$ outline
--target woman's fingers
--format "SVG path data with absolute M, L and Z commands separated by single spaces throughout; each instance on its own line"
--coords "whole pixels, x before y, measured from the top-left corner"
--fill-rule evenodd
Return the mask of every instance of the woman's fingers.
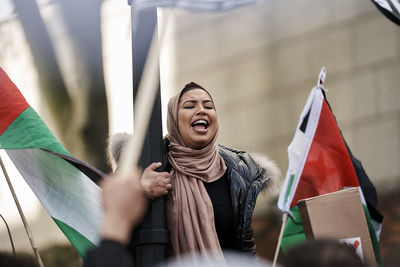
M 159 162 L 157 162 L 149 165 L 145 170 L 142 175 L 141 184 L 146 194 L 153 198 L 161 196 L 167 194 L 169 189 L 173 188 L 172 187 L 170 176 L 168 172 L 157 172 L 156 169 L 163 165 Z
M 148 169 L 152 171 L 154 171 L 162 165 L 162 163 L 160 162 L 156 162 L 151 164 L 145 169 Z
M 171 189 L 172 187 L 171 181 L 170 177 L 168 173 L 160 173 L 165 175 L 160 175 L 159 177 L 160 185 L 167 189 Z

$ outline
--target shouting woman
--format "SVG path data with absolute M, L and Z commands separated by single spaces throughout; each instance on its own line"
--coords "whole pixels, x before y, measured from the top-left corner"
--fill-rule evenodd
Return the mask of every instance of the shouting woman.
M 198 84 L 191 82 L 184 87 L 179 93 L 170 99 L 168 106 L 167 125 L 168 133 L 163 142 L 163 163 L 152 163 L 142 174 L 141 182 L 143 190 L 149 197 L 154 198 L 166 195 L 166 208 L 168 229 L 170 233 L 172 257 L 179 258 L 184 255 L 197 253 L 207 257 L 222 258 L 225 251 L 232 250 L 239 251 L 256 258 L 256 252 L 251 221 L 257 197 L 261 190 L 271 186 L 279 177 L 280 172 L 276 165 L 263 156 L 256 155 L 214 144 L 217 138 L 218 126 L 217 114 L 214 102 L 209 92 Z M 121 140 L 114 140 L 111 146 L 111 152 L 118 160 L 119 153 L 117 148 L 121 146 Z M 154 171 L 163 164 L 164 172 Z

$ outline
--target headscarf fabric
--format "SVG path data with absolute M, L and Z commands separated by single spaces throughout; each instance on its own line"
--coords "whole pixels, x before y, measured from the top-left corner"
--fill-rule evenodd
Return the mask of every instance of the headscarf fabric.
M 187 147 L 183 141 L 178 129 L 178 111 L 181 92 L 170 99 L 168 106 L 167 125 L 168 133 L 167 137 L 170 142 L 168 158 L 171 168 L 170 174 L 173 190 L 168 194 L 166 199 L 167 215 L 167 223 L 170 233 L 172 249 L 175 257 L 179 258 L 185 254 L 192 254 L 199 253 L 203 256 L 215 259 L 223 259 L 222 251 L 220 246 L 215 227 L 213 207 L 209 196 L 204 186 L 204 182 L 209 183 L 217 180 L 222 177 L 226 170 L 226 166 L 223 159 L 218 152 L 215 144 L 217 132 L 207 146 L 199 150 Z M 198 87 L 204 90 L 209 94 L 204 88 Z

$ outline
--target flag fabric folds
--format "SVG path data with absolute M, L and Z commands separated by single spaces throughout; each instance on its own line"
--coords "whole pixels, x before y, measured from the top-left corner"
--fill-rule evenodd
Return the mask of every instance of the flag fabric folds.
M 289 164 L 284 184 L 278 202 L 279 209 L 288 213 L 289 217 L 284 230 L 281 248 L 284 252 L 293 245 L 306 240 L 297 204 L 298 200 L 333 192 L 349 187 L 358 187 L 360 191 L 377 262 L 380 262 L 378 239 L 383 217 L 376 209 L 377 202 L 376 191 L 365 172 L 360 162 L 353 155 L 344 140 L 325 96 L 325 90 L 321 84 L 313 88 L 303 110 L 293 139 L 288 149 Z
M 400 1 L 398 0 L 371 0 L 382 14 L 383 14 L 389 19 L 393 22 L 400 26 Z
M 144 9 L 154 7 L 173 7 L 190 9 L 200 11 L 220 11 L 232 9 L 241 6 L 253 3 L 258 0 L 134 0 L 133 3 L 140 9 Z
M 95 184 L 105 176 L 102 172 L 87 164 L 72 157 L 64 147 L 60 144 L 37 114 L 27 102 L 16 86 L 12 82 L 4 71 L 0 67 L 0 148 L 5 150 L 7 154 L 41 203 L 81 256 L 85 255 L 86 250 L 98 244 L 100 240 L 100 222 L 102 214 L 101 203 L 101 189 Z

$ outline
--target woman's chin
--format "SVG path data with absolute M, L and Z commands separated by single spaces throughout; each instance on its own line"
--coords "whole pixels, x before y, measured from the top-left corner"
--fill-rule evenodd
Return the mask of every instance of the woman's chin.
M 189 146 L 190 148 L 199 150 L 202 149 L 208 145 L 208 143 L 212 140 L 209 138 L 201 138 L 200 140 L 200 138 L 196 140 L 192 140 L 191 144 Z

